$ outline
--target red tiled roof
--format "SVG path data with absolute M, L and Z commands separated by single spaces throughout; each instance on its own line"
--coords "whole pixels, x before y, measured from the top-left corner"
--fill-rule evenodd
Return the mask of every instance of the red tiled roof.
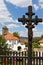
M 37 42 L 42 43 L 43 43 L 43 39 L 42 39 Z
M 20 39 L 14 36 L 12 35 L 14 34 L 9 33 L 4 36 L 6 40 L 18 40 Z

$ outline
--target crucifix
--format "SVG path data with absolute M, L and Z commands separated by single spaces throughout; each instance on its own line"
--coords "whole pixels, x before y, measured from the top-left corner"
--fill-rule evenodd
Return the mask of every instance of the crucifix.
M 33 35 L 33 31 L 32 30 L 35 26 L 36 25 L 40 22 L 42 22 L 42 19 L 40 17 L 39 19 L 37 15 L 34 17 L 36 18 L 32 18 L 33 15 L 35 15 L 35 13 L 32 12 L 32 6 L 29 6 L 28 8 L 28 12 L 25 14 L 29 17 L 27 19 L 24 14 L 22 18 L 18 18 L 18 20 L 20 23 L 21 21 L 24 26 L 26 23 L 26 27 L 28 30 L 28 65 L 32 65 L 32 43 Z

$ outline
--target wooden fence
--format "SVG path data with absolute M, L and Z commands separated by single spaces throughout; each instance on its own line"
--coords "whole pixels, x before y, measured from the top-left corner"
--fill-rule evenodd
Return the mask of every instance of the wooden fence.
M 3 65 L 27 65 L 28 62 L 27 57 L 28 59 L 27 54 L 27 52 L 9 52 L 4 55 L 0 55 L 0 64 Z
M 32 64 L 35 65 L 43 65 L 43 52 L 35 52 L 33 57 L 32 58 Z
M 28 62 L 28 58 L 27 54 L 28 56 L 27 52 L 9 52 L 7 53 L 3 54 L 5 55 L 0 55 L 0 65 L 29 65 Z M 35 52 L 33 57 L 32 58 L 32 65 L 43 65 L 43 52 Z

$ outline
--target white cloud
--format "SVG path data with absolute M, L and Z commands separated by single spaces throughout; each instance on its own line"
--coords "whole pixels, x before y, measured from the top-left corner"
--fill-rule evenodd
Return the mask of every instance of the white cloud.
M 43 0 L 39 0 L 39 2 L 43 2 Z
M 39 4 L 41 8 L 43 8 L 43 4 L 39 3 L 41 4 Z
M 34 31 L 33 33 L 33 37 L 40 37 L 43 33 L 43 32 Z
M 40 37 L 43 33 L 43 31 L 38 31 L 37 27 L 36 26 L 33 30 L 33 37 Z
M 0 0 L 0 23 L 7 22 L 13 22 L 14 20 L 10 17 L 8 16 L 12 16 L 11 15 L 7 9 L 4 3 L 4 0 Z
M 16 24 L 11 24 L 9 25 L 10 24 L 6 25 L 8 28 L 18 28 L 20 26 Z
M 22 7 L 26 7 L 30 5 L 32 5 L 32 0 L 5 0 L 17 6 Z
M 38 4 L 33 4 L 33 8 L 34 7 L 36 11 L 41 8 L 42 10 L 43 8 L 43 0 L 38 0 Z
M 34 29 L 33 33 L 33 37 L 39 37 L 43 34 L 43 30 L 42 32 L 37 31 L 39 30 Z M 28 37 L 28 30 L 24 30 L 26 31 L 19 31 L 20 36 L 23 37 Z
M 32 29 L 34 30 L 32 31 L 37 31 L 37 27 L 36 27 Z
M 39 5 L 42 9 L 43 7 L 43 0 L 39 0 Z
M 16 20 L 15 18 L 14 23 L 19 23 L 17 19 Z
M 20 36 L 23 37 L 28 37 L 28 30 L 27 29 L 23 31 L 19 31 Z
M 39 6 L 35 4 L 33 4 L 33 8 L 34 7 L 36 11 L 38 10 Z

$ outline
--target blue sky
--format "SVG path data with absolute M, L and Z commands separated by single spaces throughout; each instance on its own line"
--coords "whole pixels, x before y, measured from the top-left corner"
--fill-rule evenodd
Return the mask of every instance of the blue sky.
M 25 27 L 25 25 L 21 25 L 23 24 L 18 22 L 18 18 L 21 18 L 23 14 L 24 15 L 28 10 L 28 6 L 32 5 L 33 9 L 33 13 L 34 11 L 35 15 L 38 15 L 38 17 L 43 19 L 43 0 L 0 0 L 0 34 L 2 34 L 2 27 L 6 25 L 9 29 L 10 34 L 11 33 L 15 32 L 19 32 L 20 36 L 27 37 L 28 33 L 27 35 L 28 31 Z M 36 26 L 35 27 L 33 30 L 33 36 L 35 37 L 39 36 L 38 37 L 42 35 L 43 33 L 43 22 L 41 23 L 40 23 Z

